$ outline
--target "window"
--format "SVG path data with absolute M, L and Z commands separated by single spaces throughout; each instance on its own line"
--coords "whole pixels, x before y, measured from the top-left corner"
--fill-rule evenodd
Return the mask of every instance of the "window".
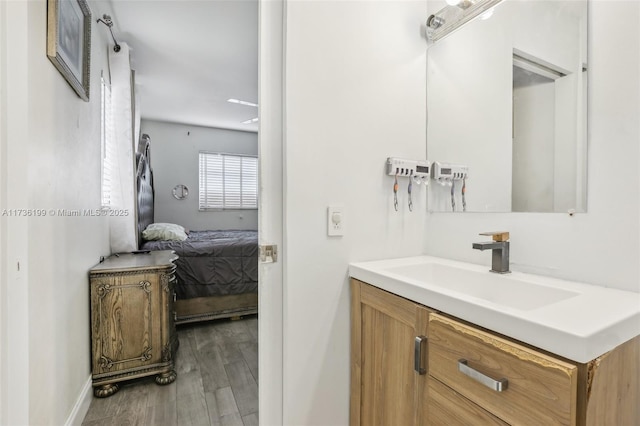
M 101 166 L 101 206 L 104 208 L 113 207 L 113 202 L 112 185 L 113 181 L 114 165 L 114 152 L 113 129 L 111 107 L 111 91 L 110 87 L 102 76 L 101 81 L 101 96 L 102 100 L 101 109 L 101 153 L 102 157 Z
M 258 164 L 257 157 L 204 152 L 199 152 L 199 210 L 222 209 L 257 209 L 257 194 L 258 190 L 257 183 L 257 170 Z

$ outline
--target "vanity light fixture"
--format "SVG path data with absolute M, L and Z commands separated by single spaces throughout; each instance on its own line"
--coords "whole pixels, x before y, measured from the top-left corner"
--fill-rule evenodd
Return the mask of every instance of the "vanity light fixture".
M 434 15 L 430 15 L 427 21 L 427 25 L 428 31 L 430 30 L 432 31 L 442 26 L 445 22 L 444 18 Z
M 481 15 L 483 19 L 488 19 L 494 11 L 491 9 L 503 0 L 446 0 L 448 5 L 443 8 L 436 13 L 429 16 L 426 25 L 426 31 L 429 42 L 434 42 L 444 37 L 475 17 Z
M 246 101 L 239 100 L 237 99 L 231 98 L 227 100 L 227 102 L 232 103 L 243 105 L 247 106 L 258 107 L 258 104 Z

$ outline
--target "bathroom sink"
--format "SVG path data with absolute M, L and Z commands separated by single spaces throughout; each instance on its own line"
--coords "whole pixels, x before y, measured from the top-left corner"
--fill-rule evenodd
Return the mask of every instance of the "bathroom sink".
M 613 289 L 601 286 L 517 272 L 502 274 L 490 272 L 488 265 L 478 265 L 429 256 L 414 257 L 354 263 L 349 264 L 349 276 L 439 311 L 486 328 L 578 362 L 588 362 L 640 334 L 640 293 Z
M 499 274 L 491 273 L 486 270 L 479 271 L 459 266 L 455 267 L 433 262 L 415 264 L 386 268 L 389 273 L 415 280 L 424 280 L 447 291 L 454 291 L 513 309 L 528 310 L 535 309 L 573 297 L 578 296 L 578 292 L 537 284 L 533 282 L 524 280 L 511 274 Z

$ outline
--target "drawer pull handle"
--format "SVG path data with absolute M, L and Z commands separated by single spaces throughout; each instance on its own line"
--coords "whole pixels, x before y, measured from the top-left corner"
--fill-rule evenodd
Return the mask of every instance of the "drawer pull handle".
M 508 379 L 503 379 L 495 380 L 468 366 L 467 359 L 459 359 L 458 362 L 458 370 L 462 373 L 471 378 L 479 382 L 485 386 L 497 392 L 501 392 L 507 389 L 508 385 Z
M 422 358 L 423 360 L 422 353 L 423 343 L 427 342 L 427 337 L 423 336 L 416 336 L 414 343 L 414 370 L 420 375 L 426 374 L 426 369 L 422 365 Z

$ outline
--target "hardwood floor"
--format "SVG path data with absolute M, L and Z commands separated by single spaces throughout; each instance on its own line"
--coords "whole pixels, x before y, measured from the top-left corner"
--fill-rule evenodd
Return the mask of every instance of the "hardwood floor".
M 193 426 L 215 425 L 226 426 L 249 426 L 258 425 L 258 322 L 256 315 L 237 320 L 220 320 L 197 324 L 187 324 L 178 327 L 179 347 L 176 359 L 177 380 L 170 385 L 162 386 L 155 384 L 153 376 L 129 382 L 123 382 L 120 391 L 108 398 L 93 398 L 82 426 L 168 425 Z

